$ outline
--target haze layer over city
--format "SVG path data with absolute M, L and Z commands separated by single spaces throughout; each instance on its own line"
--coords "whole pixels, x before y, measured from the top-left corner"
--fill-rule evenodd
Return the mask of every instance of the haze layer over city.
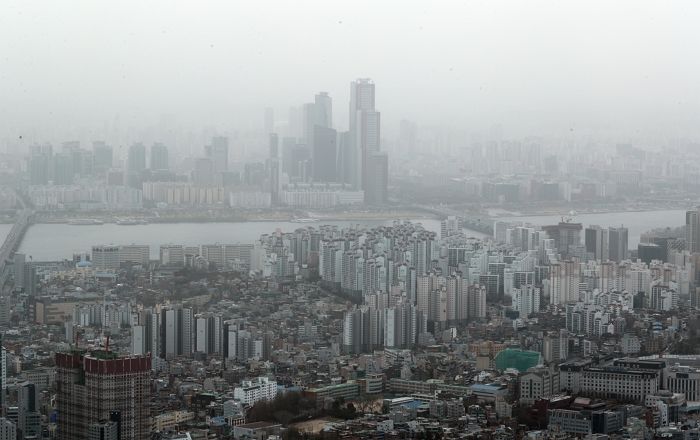
M 0 440 L 110 440 L 419 438 L 426 439 L 696 439 L 700 437 L 700 46 L 697 2 L 417 1 L 168 1 L 76 2 L 0 2 Z

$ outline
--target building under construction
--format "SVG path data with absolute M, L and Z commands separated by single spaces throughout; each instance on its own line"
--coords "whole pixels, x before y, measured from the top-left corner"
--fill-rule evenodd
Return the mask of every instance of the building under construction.
M 150 382 L 151 364 L 150 354 L 145 356 L 122 356 L 106 350 L 96 350 L 92 351 L 76 350 L 69 353 L 56 353 L 56 367 L 58 440 L 89 440 L 89 433 L 94 425 L 104 424 L 106 420 L 115 422 L 119 431 L 118 438 L 122 440 L 146 440 L 150 438 L 150 413 L 149 409 L 151 390 Z

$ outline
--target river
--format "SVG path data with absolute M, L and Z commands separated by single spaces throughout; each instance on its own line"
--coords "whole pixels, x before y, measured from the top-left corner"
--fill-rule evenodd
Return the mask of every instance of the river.
M 151 258 L 155 259 L 159 258 L 159 245 L 170 243 L 192 246 L 216 243 L 251 243 L 264 234 L 274 232 L 279 229 L 284 232 L 291 232 L 299 228 L 323 224 L 336 225 L 342 227 L 357 225 L 375 226 L 392 224 L 393 220 L 339 221 L 323 221 L 315 223 L 275 222 L 269 221 L 210 223 L 163 223 L 143 225 L 119 225 L 113 224 L 95 225 L 33 224 L 28 230 L 18 251 L 32 256 L 35 261 L 54 261 L 70 258 L 73 253 L 89 252 L 93 245 L 104 244 L 124 245 L 129 244 L 146 244 L 150 246 Z M 440 221 L 433 219 L 417 219 L 411 221 L 422 224 L 426 229 L 440 233 Z M 476 237 L 485 236 L 477 232 L 468 231 L 468 235 Z
M 113 224 L 95 225 L 43 224 L 32 225 L 28 230 L 18 251 L 32 256 L 35 261 L 54 261 L 70 258 L 73 253 L 89 252 L 93 245 L 104 244 L 148 244 L 151 248 L 151 257 L 157 260 L 160 244 L 174 243 L 192 246 L 215 243 L 251 243 L 263 234 L 273 232 L 278 229 L 288 233 L 299 228 L 324 224 L 347 226 L 360 224 L 367 226 L 390 225 L 393 220 L 322 221 L 318 223 L 303 223 L 263 221 L 214 223 L 167 223 L 125 226 Z M 574 221 L 581 222 L 586 226 L 596 224 L 606 227 L 624 225 L 629 229 L 629 248 L 636 248 L 641 234 L 649 229 L 670 226 L 679 226 L 685 222 L 685 210 L 665 210 L 663 211 L 600 213 L 575 215 Z M 513 222 L 524 222 L 539 225 L 559 222 L 560 216 L 529 216 L 501 217 L 497 219 Z M 440 221 L 433 219 L 420 219 L 412 221 L 422 223 L 425 228 L 440 233 Z M 4 237 L 9 231 L 12 225 L 0 225 L 0 237 Z M 469 236 L 484 237 L 480 232 L 467 231 Z

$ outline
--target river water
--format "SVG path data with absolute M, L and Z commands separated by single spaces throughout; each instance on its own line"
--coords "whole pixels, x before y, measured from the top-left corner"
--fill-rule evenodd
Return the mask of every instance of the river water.
M 339 221 L 322 221 L 311 223 L 280 222 L 266 221 L 214 223 L 167 223 L 129 226 L 112 224 L 96 225 L 42 224 L 31 225 L 18 251 L 32 256 L 35 261 L 54 261 L 72 257 L 73 253 L 88 252 L 93 245 L 104 244 L 124 245 L 129 244 L 148 244 L 151 248 L 151 257 L 155 259 L 159 257 L 159 245 L 171 243 L 192 246 L 216 243 L 251 243 L 264 234 L 277 231 L 291 232 L 297 229 L 325 224 L 347 227 L 354 225 L 376 226 L 393 224 L 393 220 Z M 440 221 L 433 219 L 419 219 L 411 221 L 422 224 L 426 229 L 440 233 Z M 483 237 L 480 233 L 468 231 L 468 236 Z
M 148 244 L 151 248 L 151 258 L 158 258 L 160 244 L 174 243 L 192 246 L 215 243 L 251 243 L 261 235 L 279 230 L 289 232 L 299 228 L 329 224 L 344 227 L 361 224 L 368 226 L 389 225 L 393 222 L 389 220 L 326 221 L 322 220 L 318 223 L 302 223 L 265 221 L 212 223 L 172 223 L 122 226 L 114 224 L 92 225 L 44 224 L 32 225 L 28 230 L 18 251 L 32 256 L 35 261 L 52 261 L 70 258 L 73 253 L 89 252 L 93 245 L 104 244 Z M 679 226 L 685 222 L 685 210 L 666 210 L 662 211 L 583 214 L 574 217 L 574 221 L 581 222 L 586 226 L 596 224 L 606 227 L 625 225 L 629 230 L 629 248 L 636 248 L 641 234 L 649 229 L 670 226 Z M 523 222 L 539 225 L 555 223 L 561 219 L 557 216 L 520 216 L 518 217 L 499 217 L 499 219 L 514 222 Z M 422 223 L 425 228 L 440 233 L 440 221 L 432 219 L 412 220 Z M 0 237 L 4 238 L 9 231 L 12 225 L 0 225 Z M 479 232 L 467 231 L 469 236 L 484 237 Z

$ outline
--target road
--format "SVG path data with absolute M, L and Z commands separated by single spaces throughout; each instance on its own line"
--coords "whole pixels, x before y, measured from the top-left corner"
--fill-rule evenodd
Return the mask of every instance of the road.
M 9 275 L 8 264 L 11 260 L 14 254 L 19 247 L 28 227 L 31 225 L 34 215 L 34 211 L 25 205 L 24 201 L 18 194 L 17 199 L 22 206 L 15 223 L 6 238 L 0 249 L 0 286 L 4 286 Z

